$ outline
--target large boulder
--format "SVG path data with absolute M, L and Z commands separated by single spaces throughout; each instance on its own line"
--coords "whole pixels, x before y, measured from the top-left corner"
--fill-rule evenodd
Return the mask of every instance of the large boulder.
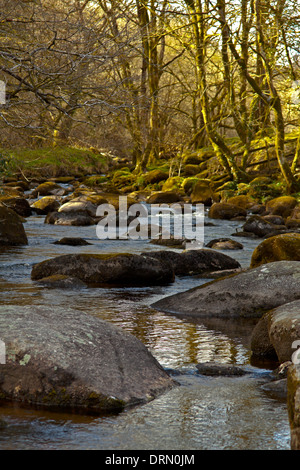
M 46 215 L 51 212 L 54 212 L 58 210 L 61 204 L 56 196 L 45 196 L 31 204 L 31 207 L 37 214 L 42 215 Z
M 195 288 L 162 299 L 151 306 L 158 310 L 182 316 L 201 318 L 238 318 L 242 317 L 249 318 L 260 318 L 266 311 L 300 298 L 300 263 L 296 261 L 282 261 L 265 265 L 236 274 L 215 280 Z
M 119 411 L 128 405 L 135 405 L 147 402 L 176 385 L 140 340 L 122 329 L 93 316 L 65 307 L 26 306 L 6 305 L 0 307 L 0 336 L 5 345 L 6 353 L 6 363 L 0 365 L 0 395 L 2 399 L 29 405 L 65 409 L 69 411 L 81 411 L 99 413 L 110 411 Z
M 154 258 L 141 255 L 124 253 L 126 254 L 71 254 L 59 256 L 39 263 L 34 266 L 31 273 L 31 279 L 37 280 L 57 274 L 75 277 L 88 284 L 99 285 L 113 284 L 132 285 L 154 285 L 167 284 L 174 281 L 174 273 L 169 264 L 163 262 Z
M 9 208 L 2 204 L 0 204 L 0 246 L 28 245 L 28 240 L 24 228 L 19 215 L 15 212 Z
M 170 265 L 170 269 L 172 269 L 176 275 L 194 275 L 208 273 L 218 271 L 235 270 L 240 268 L 240 264 L 232 258 L 222 253 L 212 250 L 207 249 L 191 250 L 193 249 L 179 253 L 168 250 L 141 253 L 145 256 L 158 259 L 161 261 Z
M 295 342 L 299 341 L 300 337 L 300 300 L 295 300 L 266 312 L 256 325 L 252 333 L 251 342 L 251 347 L 252 355 L 257 358 L 276 358 L 281 363 L 291 361 L 295 352 Z M 300 341 L 298 345 L 300 346 Z
M 56 183 L 52 181 L 48 181 L 50 182 L 45 182 L 38 185 L 32 192 L 32 197 L 34 198 L 40 196 L 54 195 L 58 196 L 62 196 L 66 194 L 67 192 L 63 187 Z
M 191 195 L 191 201 L 193 204 L 202 203 L 205 205 L 211 205 L 213 196 L 213 191 L 211 187 L 211 181 L 208 179 L 199 179 L 197 183 L 194 186 Z
M 233 204 L 225 203 L 222 202 L 218 203 L 214 203 L 211 207 L 208 213 L 208 217 L 215 219 L 220 219 L 229 220 L 233 219 L 237 217 L 246 217 L 247 213 L 246 209 L 243 208 Z
M 252 233 L 258 237 L 263 237 L 269 234 L 271 234 L 278 230 L 285 230 L 286 228 L 285 226 L 277 225 L 268 220 L 267 220 L 261 216 L 257 215 L 251 215 L 246 221 L 242 228 L 243 231 L 248 233 Z
M 181 196 L 175 191 L 156 191 L 158 192 L 154 192 L 147 198 L 146 202 L 150 204 L 164 204 L 162 203 L 170 204 L 178 202 L 182 200 Z
M 20 197 L 11 197 L 5 196 L 0 198 L 0 203 L 8 207 L 22 217 L 28 217 L 32 214 L 32 210 L 27 200 L 27 199 Z
M 60 212 L 56 211 L 54 212 L 49 212 L 45 218 L 44 222 L 48 224 L 60 225 L 69 226 L 88 226 L 96 224 L 96 220 L 86 213 L 82 212 Z
M 285 218 L 291 215 L 292 212 L 296 205 L 298 204 L 297 199 L 291 196 L 281 196 L 268 201 L 266 205 L 266 209 L 270 214 L 274 214 L 279 215 Z
M 259 244 L 254 250 L 252 254 L 250 267 L 254 268 L 264 264 L 272 262 L 285 260 L 296 261 L 300 261 L 300 233 L 285 233 L 283 234 L 277 235 L 266 239 Z
M 144 179 L 146 184 L 152 184 L 159 183 L 159 182 L 167 180 L 169 177 L 168 173 L 159 169 L 156 169 L 149 172 L 144 175 Z

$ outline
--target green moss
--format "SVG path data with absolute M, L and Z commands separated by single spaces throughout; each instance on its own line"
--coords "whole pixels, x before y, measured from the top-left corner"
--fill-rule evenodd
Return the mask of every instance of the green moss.
M 102 173 L 107 170 L 108 163 L 109 159 L 107 155 L 90 149 L 77 147 L 48 147 L 35 149 L 23 148 L 18 148 L 7 152 L 9 159 L 9 169 L 13 174 L 18 173 L 19 169 L 28 177 L 42 177 L 52 177 L 65 176 L 96 173 Z

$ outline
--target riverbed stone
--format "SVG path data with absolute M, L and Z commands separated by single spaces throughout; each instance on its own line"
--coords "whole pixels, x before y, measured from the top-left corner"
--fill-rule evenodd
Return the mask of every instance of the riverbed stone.
M 66 190 L 63 187 L 56 183 L 52 181 L 47 181 L 49 182 L 44 182 L 38 185 L 32 192 L 32 197 L 34 198 L 40 196 L 54 195 L 58 196 L 62 196 L 66 194 Z
M 38 284 L 46 287 L 53 288 L 76 289 L 78 289 L 86 287 L 86 284 L 79 279 L 74 277 L 57 274 L 54 274 L 54 275 L 43 278 L 38 281 Z
M 11 197 L 4 196 L 0 197 L 0 203 L 1 203 L 11 209 L 15 212 L 22 217 L 28 217 L 32 214 L 32 210 L 27 200 L 27 199 L 20 197 Z
M 180 253 L 169 250 L 161 250 L 153 252 L 143 252 L 142 255 L 152 258 L 155 258 L 169 265 L 176 275 L 186 276 L 191 275 L 195 275 L 212 272 L 219 271 L 238 269 L 241 267 L 238 261 L 229 256 L 214 250 L 204 249 L 194 250 L 187 250 Z
M 52 409 L 62 409 L 73 412 L 80 411 L 96 413 L 111 412 L 118 412 L 128 405 L 136 405 L 148 402 L 167 390 L 173 388 L 176 384 L 146 348 L 140 340 L 124 330 L 98 318 L 80 311 L 58 306 L 50 307 L 35 305 L 1 305 L 0 310 L 0 336 L 6 347 L 6 364 L 0 364 L 0 399 L 32 406 L 40 406 Z
M 197 372 L 202 375 L 211 376 L 230 376 L 232 377 L 243 376 L 249 373 L 241 367 L 231 364 L 226 364 L 210 362 L 200 363 L 196 364 Z
M 152 305 L 155 309 L 180 316 L 198 318 L 261 318 L 265 312 L 289 302 L 300 299 L 300 263 L 296 261 L 283 261 L 266 264 L 262 266 L 209 282 L 184 292 L 169 296 L 160 300 Z
M 69 254 L 60 256 L 46 260 L 33 266 L 31 274 L 32 280 L 37 280 L 57 274 L 75 277 L 86 283 L 96 285 L 105 285 L 109 284 L 124 285 L 162 285 L 170 283 L 174 281 L 174 273 L 169 264 L 154 258 L 141 255 L 125 253 L 118 253 L 116 254 Z
M 31 204 L 31 208 L 39 215 L 46 215 L 51 212 L 54 212 L 58 210 L 61 204 L 56 196 L 45 196 Z
M 274 350 L 278 361 L 282 363 L 293 360 L 295 354 L 298 346 L 300 346 L 300 299 L 287 303 L 271 310 L 264 315 L 259 321 L 253 331 L 251 341 L 251 349 L 253 356 L 264 358 L 269 356 L 267 352 Z
M 150 204 L 164 204 L 162 203 L 170 204 L 178 202 L 182 200 L 181 196 L 175 191 L 156 191 L 158 192 L 154 192 L 147 198 L 146 202 Z
M 79 237 L 63 237 L 63 238 L 52 243 L 55 244 L 59 245 L 78 246 L 83 246 L 90 245 L 92 244 L 83 239 Z
M 276 225 L 270 221 L 265 219 L 264 217 L 257 215 L 251 215 L 246 221 L 242 228 L 242 231 L 252 233 L 258 237 L 263 237 L 269 234 L 281 229 L 285 230 L 286 226 Z
M 218 239 L 214 239 L 210 241 L 206 244 L 206 247 L 211 248 L 215 250 L 238 250 L 243 249 L 243 245 L 240 243 L 236 241 L 229 238 L 220 238 Z
M 285 233 L 273 236 L 262 241 L 254 250 L 252 254 L 250 266 L 254 268 L 267 263 L 285 260 L 300 261 L 300 233 L 295 233 Z
M 27 245 L 28 243 L 27 236 L 19 215 L 11 209 L 0 203 L 0 246 L 4 246 Z
M 247 214 L 247 210 L 234 204 L 224 203 L 226 202 L 221 202 L 219 203 L 214 203 L 210 208 L 208 215 L 209 218 L 217 219 L 230 220 L 240 216 L 245 217 Z
M 88 226 L 96 224 L 96 220 L 87 214 L 82 212 L 60 212 L 54 211 L 56 212 L 49 212 L 45 218 L 44 223 L 49 224 L 69 226 Z
M 281 196 L 268 201 L 266 204 L 266 211 L 274 215 L 274 214 L 282 216 L 284 218 L 288 217 L 298 203 L 297 199 L 291 196 Z

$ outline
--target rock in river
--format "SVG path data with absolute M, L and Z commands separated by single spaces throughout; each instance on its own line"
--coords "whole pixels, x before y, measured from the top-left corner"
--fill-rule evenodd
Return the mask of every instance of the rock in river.
M 146 348 L 140 340 L 120 328 L 91 315 L 79 311 L 60 307 L 2 305 L 0 309 L 0 336 L 6 347 L 6 364 L 0 364 L 0 395 L 1 399 L 37 406 L 56 407 L 74 411 L 96 412 L 119 411 L 128 405 L 143 404 L 177 384 L 170 377 Z
M 27 237 L 22 223 L 20 217 L 11 209 L 1 204 L 0 205 L 0 246 L 28 245 Z
M 169 264 L 154 258 L 141 255 L 125 253 L 118 254 L 69 254 L 56 257 L 37 264 L 32 268 L 31 279 L 37 280 L 57 274 L 68 276 L 79 279 L 87 284 L 102 285 L 108 284 L 123 285 L 157 285 L 166 284 L 174 281 L 174 273 Z
M 152 252 L 144 252 L 143 255 L 153 258 L 154 257 L 164 262 L 169 264 L 174 271 L 176 275 L 195 275 L 217 271 L 232 270 L 240 269 L 240 264 L 232 258 L 222 253 L 213 250 L 205 249 L 200 249 L 198 250 L 189 250 L 179 253 L 169 250 L 163 250 Z
M 155 309 L 182 316 L 201 318 L 201 317 L 220 318 L 237 318 L 241 317 L 260 318 L 266 311 L 300 298 L 300 263 L 296 261 L 278 261 L 223 278 L 209 282 L 193 289 L 164 298 L 152 305 Z

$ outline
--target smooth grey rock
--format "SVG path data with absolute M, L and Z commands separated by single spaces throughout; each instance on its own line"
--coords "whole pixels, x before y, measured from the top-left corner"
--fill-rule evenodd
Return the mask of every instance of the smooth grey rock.
M 79 311 L 57 306 L 49 307 L 30 305 L 25 306 L 13 305 L 1 305 L 0 310 L 0 337 L 6 348 L 6 364 L 0 364 L 0 397 L 4 399 L 30 405 L 63 408 L 72 411 L 81 411 L 90 412 L 119 411 L 128 405 L 134 405 L 147 402 L 176 385 L 175 383 L 141 342 L 131 334 L 94 316 Z
M 266 311 L 300 298 L 300 263 L 296 261 L 281 261 L 268 264 L 204 284 L 198 287 L 162 299 L 152 305 L 155 309 L 181 316 L 201 318 L 201 317 L 236 318 L 242 317 L 249 318 L 260 318 Z

